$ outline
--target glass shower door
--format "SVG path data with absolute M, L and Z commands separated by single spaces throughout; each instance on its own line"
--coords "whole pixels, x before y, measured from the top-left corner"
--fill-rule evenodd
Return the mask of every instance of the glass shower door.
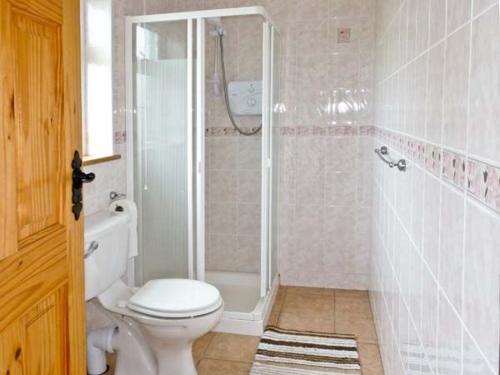
M 139 285 L 156 278 L 192 278 L 193 237 L 192 192 L 193 153 L 192 142 L 193 135 L 192 120 L 192 67 L 193 61 L 192 20 L 179 20 L 133 24 L 132 38 L 133 93 L 134 108 L 133 131 L 134 197 L 138 207 L 138 226 L 140 254 L 135 264 L 136 280 Z

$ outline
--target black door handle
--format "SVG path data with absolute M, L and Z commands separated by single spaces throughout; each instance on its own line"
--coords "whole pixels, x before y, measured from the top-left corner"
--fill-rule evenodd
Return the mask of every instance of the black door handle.
M 82 187 L 83 183 L 88 183 L 92 182 L 95 178 L 95 174 L 93 173 L 85 173 L 79 169 L 75 169 L 73 172 L 73 182 L 74 186 L 78 186 Z
M 88 183 L 92 182 L 95 178 L 95 173 L 85 173 L 81 170 L 82 164 L 82 160 L 78 151 L 75 151 L 71 166 L 73 170 L 72 177 L 72 211 L 76 220 L 79 220 L 81 212 L 83 207 L 82 200 L 83 200 L 82 191 L 83 183 Z

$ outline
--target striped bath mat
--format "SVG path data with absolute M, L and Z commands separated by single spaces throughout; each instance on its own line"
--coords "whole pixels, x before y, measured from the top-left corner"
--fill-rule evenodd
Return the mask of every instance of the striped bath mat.
M 268 326 L 259 344 L 251 372 L 252 375 L 360 375 L 361 371 L 356 339 L 353 335 L 330 334 L 307 332 L 302 332 L 282 329 L 274 326 Z

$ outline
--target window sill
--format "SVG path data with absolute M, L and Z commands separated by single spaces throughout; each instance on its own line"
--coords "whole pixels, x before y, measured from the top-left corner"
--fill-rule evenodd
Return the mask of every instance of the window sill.
M 107 162 L 115 160 L 121 159 L 121 155 L 119 154 L 113 154 L 115 155 L 103 156 L 99 157 L 91 156 L 85 156 L 82 158 L 83 162 L 83 166 L 88 166 Z

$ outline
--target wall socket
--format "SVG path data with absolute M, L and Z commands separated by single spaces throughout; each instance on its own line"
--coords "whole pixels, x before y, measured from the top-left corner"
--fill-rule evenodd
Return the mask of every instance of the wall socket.
M 351 28 L 338 28 L 337 31 L 337 42 L 340 43 L 350 43 L 351 39 Z

